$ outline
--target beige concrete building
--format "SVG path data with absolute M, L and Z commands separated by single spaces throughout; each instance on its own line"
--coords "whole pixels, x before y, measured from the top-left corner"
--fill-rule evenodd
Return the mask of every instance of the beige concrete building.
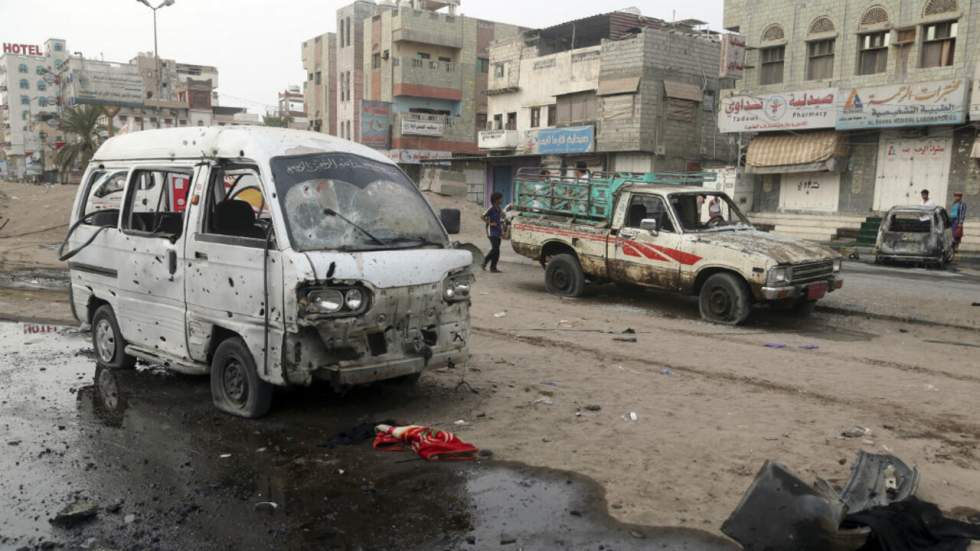
M 311 130 L 337 135 L 337 72 L 336 68 L 337 42 L 336 33 L 324 33 L 302 43 L 302 59 L 307 78 L 303 85 L 304 105 Z
M 918 203 L 920 189 L 929 189 L 934 203 L 949 205 L 954 192 L 962 191 L 968 204 L 980 203 L 980 148 L 976 147 L 977 122 L 980 118 L 980 96 L 975 85 L 980 22 L 980 2 L 965 0 L 816 0 L 806 3 L 771 0 L 725 0 L 724 27 L 741 35 L 747 47 L 744 76 L 723 103 L 718 120 L 723 131 L 739 138 L 746 147 L 746 177 L 753 181 L 755 220 L 774 225 L 777 230 L 821 240 L 863 232 L 872 240 L 878 215 L 894 205 Z

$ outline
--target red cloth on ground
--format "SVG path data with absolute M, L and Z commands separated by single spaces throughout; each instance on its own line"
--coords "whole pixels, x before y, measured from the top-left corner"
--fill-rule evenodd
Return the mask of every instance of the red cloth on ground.
M 387 451 L 405 451 L 409 448 L 423 459 L 430 461 L 459 461 L 474 460 L 478 451 L 476 447 L 460 439 L 450 432 L 431 429 L 430 427 L 413 425 L 398 427 L 386 425 L 377 425 L 376 430 L 376 436 L 372 446 L 376 449 Z

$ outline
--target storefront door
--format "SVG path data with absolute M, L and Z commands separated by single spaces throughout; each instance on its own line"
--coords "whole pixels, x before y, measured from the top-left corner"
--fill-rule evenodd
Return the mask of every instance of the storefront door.
M 493 192 L 499 192 L 503 195 L 502 205 L 505 206 L 511 203 L 513 199 L 512 186 L 513 188 L 513 177 L 512 166 L 493 166 Z
M 836 212 L 838 208 L 840 181 L 840 173 L 830 172 L 806 172 L 783 174 L 781 179 L 779 201 L 779 210 L 800 211 Z
M 952 138 L 948 136 L 941 137 L 902 138 L 883 133 L 879 146 L 875 193 L 873 208 L 877 211 L 886 211 L 893 206 L 920 204 L 920 190 L 928 189 L 934 202 L 940 203 L 945 201 L 951 160 Z

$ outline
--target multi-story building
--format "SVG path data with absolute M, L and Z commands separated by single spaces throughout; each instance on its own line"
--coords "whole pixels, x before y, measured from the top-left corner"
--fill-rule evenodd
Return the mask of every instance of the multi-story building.
M 289 128 L 305 130 L 309 128 L 310 124 L 304 105 L 304 94 L 300 90 L 299 85 L 292 85 L 278 94 L 278 98 L 276 115 L 289 121 Z
M 57 115 L 59 94 L 57 74 L 67 57 L 66 42 L 60 39 L 49 39 L 43 45 L 3 43 L 3 52 L 0 56 L 0 157 L 6 177 L 21 178 L 28 176 L 37 177 L 52 165 L 54 149 L 63 139 L 56 126 L 47 124 L 49 118 Z
M 980 95 L 970 86 L 976 70 L 980 17 L 980 2 L 965 0 L 816 0 L 804 3 L 775 0 L 725 0 L 724 27 L 740 34 L 747 46 L 744 74 L 719 111 L 719 126 L 746 146 L 745 177 L 753 180 L 755 220 L 775 225 L 776 230 L 824 240 L 856 229 L 869 218 L 895 205 L 920 203 L 920 190 L 928 189 L 935 204 L 949 204 L 955 191 L 963 192 L 967 203 L 980 201 L 980 148 L 975 147 L 976 121 L 980 121 Z
M 363 38 L 364 22 L 372 17 L 380 7 L 371 0 L 358 0 L 353 3 L 338 9 L 336 13 L 337 43 L 336 53 L 337 91 L 337 135 L 349 140 L 360 141 L 361 133 L 361 103 L 364 86 L 363 59 L 364 42 Z
M 337 135 L 337 72 L 336 68 L 337 50 L 337 38 L 335 33 L 324 33 L 302 43 L 302 59 L 307 78 L 303 85 L 304 105 L 311 130 Z
M 379 103 L 390 105 L 390 133 L 389 156 L 401 163 L 417 163 L 419 159 L 447 157 L 460 154 L 478 154 L 477 129 L 487 121 L 486 92 L 490 45 L 493 41 L 516 38 L 522 29 L 517 26 L 481 20 L 455 14 L 460 0 L 403 2 L 387 9 L 379 9 L 372 18 L 363 23 L 364 111 L 376 108 Z M 367 132 L 377 132 L 370 124 L 361 128 L 361 142 L 366 143 L 383 136 L 366 136 Z
M 696 170 L 733 163 L 736 151 L 732 141 L 717 132 L 715 112 L 720 90 L 732 83 L 718 78 L 721 44 L 718 34 L 695 30 L 696 21 L 669 23 L 630 10 L 603 14 L 523 34 L 515 39 L 495 42 L 490 53 L 488 128 L 480 132 L 479 147 L 488 154 L 486 190 L 502 192 L 506 203 L 511 198 L 513 176 L 520 167 L 542 167 L 565 170 L 570 175 L 577 169 L 639 172 Z

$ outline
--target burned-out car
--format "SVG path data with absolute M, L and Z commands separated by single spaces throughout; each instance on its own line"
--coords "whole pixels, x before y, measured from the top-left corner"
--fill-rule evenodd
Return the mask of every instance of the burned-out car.
M 62 259 L 68 261 L 71 277 L 71 304 L 77 318 L 91 325 L 97 363 L 110 368 L 131 367 L 137 357 L 185 373 L 210 375 L 214 404 L 225 412 L 248 417 L 262 416 L 269 409 L 273 385 L 306 385 L 320 379 L 342 387 L 401 377 L 416 378 L 424 368 L 463 361 L 467 354 L 471 253 L 451 245 L 445 228 L 408 176 L 392 161 L 368 147 L 318 133 L 256 127 L 157 129 L 111 138 L 94 155 L 79 188 Z
M 949 263 L 954 255 L 952 229 L 951 221 L 945 209 L 937 206 L 897 206 L 890 209 L 882 220 L 874 251 L 876 262 L 898 262 L 937 267 L 942 267 Z

